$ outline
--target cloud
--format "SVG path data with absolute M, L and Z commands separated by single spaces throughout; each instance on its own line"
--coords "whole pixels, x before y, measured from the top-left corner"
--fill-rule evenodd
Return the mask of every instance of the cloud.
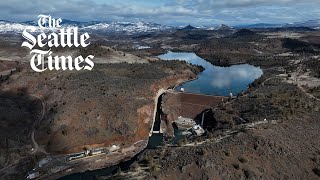
M 248 65 L 236 65 L 238 66 L 233 66 L 225 68 L 223 67 L 213 67 L 206 70 L 210 71 L 206 73 L 207 78 L 213 77 L 211 76 L 214 75 L 210 84 L 212 87 L 219 88 L 224 88 L 229 87 L 236 84 L 240 82 L 249 82 L 260 77 L 261 76 L 263 72 L 260 68 L 256 68 L 252 66 Z
M 291 22 L 303 20 L 307 20 L 320 16 L 320 12 L 318 9 L 319 0 L 307 0 L 303 1 L 297 0 L 178 0 L 172 1 L 168 0 L 156 1 L 134 0 L 61 0 L 57 1 L 41 0 L 31 0 L 27 2 L 23 0 L 13 0 L 9 1 L 0 1 L 0 19 L 16 21 L 36 20 L 38 14 L 50 14 L 55 17 L 60 17 L 66 19 L 86 21 L 94 20 L 115 21 L 143 21 L 154 22 L 163 24 L 178 25 L 185 25 L 189 24 L 196 25 L 214 25 L 223 23 L 232 25 L 237 24 L 244 24 L 264 22 L 269 23 L 276 23 Z

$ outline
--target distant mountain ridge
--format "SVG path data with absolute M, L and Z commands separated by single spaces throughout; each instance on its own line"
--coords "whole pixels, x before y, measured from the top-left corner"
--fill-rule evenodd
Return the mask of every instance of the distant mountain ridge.
M 306 27 L 310 28 L 319 29 L 320 27 L 320 19 L 314 19 L 316 20 L 311 20 L 296 22 L 292 23 L 276 24 L 261 23 L 245 25 L 239 25 L 235 27 L 239 28 L 277 28 L 294 27 Z
M 189 25 L 185 27 L 178 30 L 190 30 L 199 29 L 190 25 Z
M 284 26 L 280 24 L 275 24 L 261 23 L 256 23 L 258 24 L 241 25 L 237 25 L 236 28 L 276 28 Z
M 62 27 L 77 27 L 81 30 L 87 31 L 92 32 L 90 31 L 99 32 L 124 32 L 130 34 L 139 33 L 154 32 L 168 29 L 173 28 L 169 26 L 165 26 L 158 24 L 154 23 L 138 22 L 116 22 L 98 21 L 82 22 L 67 20 L 63 20 L 62 23 Z M 22 33 L 25 28 L 29 26 L 34 26 L 38 28 L 38 26 L 37 21 L 14 22 L 0 20 L 0 33 Z
M 80 28 L 91 25 L 96 24 L 101 22 L 99 21 L 91 21 L 87 22 L 75 21 L 66 19 L 62 19 L 62 25 L 71 26 L 76 26 Z M 25 21 L 20 23 L 25 24 L 26 24 L 34 26 L 38 26 L 38 21 Z
M 286 27 L 304 27 L 315 28 L 319 28 L 320 26 L 320 19 L 314 19 L 316 20 L 311 20 L 299 22 L 291 23 L 286 24 Z
M 155 23 L 145 22 L 121 22 L 99 21 L 95 21 L 83 22 L 64 19 L 62 23 L 62 27 L 77 27 L 81 30 L 90 32 L 103 33 L 124 33 L 128 34 L 145 33 L 149 33 L 154 32 L 174 29 L 185 30 L 189 31 L 190 30 L 201 29 L 210 30 L 227 31 L 232 29 L 251 28 L 287 28 L 302 27 L 316 29 L 320 29 L 320 19 L 311 20 L 299 22 L 282 24 L 273 24 L 263 23 L 244 25 L 230 26 L 223 24 L 215 26 L 203 26 L 195 27 L 190 25 L 181 28 L 177 27 L 167 26 Z M 0 20 L 0 33 L 21 33 L 28 26 L 38 26 L 36 21 L 12 22 L 4 20 Z

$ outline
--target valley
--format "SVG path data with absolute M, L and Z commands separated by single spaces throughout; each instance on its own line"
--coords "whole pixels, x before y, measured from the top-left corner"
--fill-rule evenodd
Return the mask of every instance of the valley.
M 0 175 L 0 179 L 25 179 L 29 174 L 37 175 L 37 179 L 70 179 L 74 176 L 89 179 L 225 179 L 277 179 L 298 177 L 302 179 L 319 179 L 319 158 L 320 154 L 319 129 L 319 73 L 320 31 L 309 28 L 281 27 L 273 28 L 235 28 L 224 25 L 212 29 L 187 26 L 183 28 L 163 28 L 154 31 L 148 30 L 137 33 L 128 32 L 120 35 L 114 30 L 112 34 L 101 31 L 94 32 L 90 38 L 92 42 L 88 47 L 78 49 L 53 47 L 54 54 L 95 55 L 93 71 L 47 71 L 40 74 L 32 70 L 29 65 L 30 56 L 27 50 L 20 47 L 21 36 L 10 33 L 0 34 L 0 115 L 1 121 Z M 184 118 L 190 124 L 195 123 L 202 128 L 196 129 L 192 126 L 182 131 L 173 124 Z M 159 134 L 156 145 L 150 146 L 152 132 Z

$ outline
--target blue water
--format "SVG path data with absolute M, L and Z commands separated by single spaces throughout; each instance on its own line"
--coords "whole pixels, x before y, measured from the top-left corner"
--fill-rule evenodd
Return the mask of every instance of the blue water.
M 191 81 L 187 82 L 176 88 L 178 92 L 182 87 L 187 92 L 201 94 L 213 95 L 224 96 L 228 96 L 231 94 L 236 95 L 240 92 L 246 90 L 250 84 L 260 77 L 264 72 L 258 67 L 246 64 L 238 65 L 234 65 L 230 67 L 223 67 L 215 66 L 201 58 L 194 53 L 183 53 L 169 52 L 158 57 L 164 60 L 184 60 L 189 63 L 202 66 L 206 69 L 198 75 L 198 79 Z

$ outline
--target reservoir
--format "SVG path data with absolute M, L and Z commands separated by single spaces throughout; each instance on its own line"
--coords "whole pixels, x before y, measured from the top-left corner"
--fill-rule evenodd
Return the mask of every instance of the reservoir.
M 160 58 L 164 60 L 183 60 L 191 64 L 204 66 L 205 70 L 199 74 L 197 79 L 187 82 L 176 87 L 177 92 L 182 88 L 187 92 L 198 94 L 203 94 L 221 96 L 229 96 L 230 92 L 235 95 L 241 91 L 245 91 L 250 83 L 257 79 L 263 74 L 262 70 L 258 67 L 246 64 L 239 65 L 235 65 L 228 67 L 223 67 L 215 66 L 201 58 L 194 53 L 178 53 L 169 51 L 168 53 L 158 56 Z M 123 170 L 127 170 L 133 162 L 135 162 L 138 156 L 138 155 L 129 160 L 114 166 L 98 170 L 81 173 L 77 173 L 60 178 L 60 180 L 73 180 L 84 179 L 93 180 L 98 178 L 103 179 L 107 179 L 111 177 L 111 175 L 116 174 L 119 169 Z M 154 134 L 150 137 L 148 147 L 146 148 L 155 148 L 163 144 L 163 133 L 159 134 Z M 160 128 L 160 117 L 162 96 L 160 96 L 158 100 L 155 125 L 153 130 L 157 132 Z M 176 138 L 171 142 L 174 142 L 185 137 L 180 131 L 175 131 Z
M 185 93 L 186 92 L 198 94 L 203 94 L 221 96 L 228 96 L 231 94 L 236 95 L 240 92 L 246 90 L 250 84 L 263 75 L 263 71 L 258 67 L 253 66 L 247 64 L 235 65 L 228 67 L 223 67 L 215 66 L 198 56 L 194 53 L 189 53 L 185 52 L 181 53 L 173 52 L 169 51 L 168 53 L 158 56 L 160 58 L 164 60 L 183 60 L 191 64 L 196 65 L 200 65 L 206 69 L 198 75 L 198 79 L 191 81 L 185 83 L 179 86 L 177 86 L 175 90 L 180 91 L 181 88 L 184 88 Z

